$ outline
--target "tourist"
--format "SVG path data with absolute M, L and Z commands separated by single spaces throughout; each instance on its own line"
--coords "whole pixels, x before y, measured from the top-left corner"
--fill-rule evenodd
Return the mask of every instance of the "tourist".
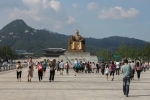
M 93 62 L 92 61 L 91 66 L 92 73 L 94 73 L 95 63 Z
M 60 69 L 60 75 L 63 75 L 64 67 L 64 63 L 62 59 L 59 65 Z
M 112 76 L 112 82 L 114 79 L 114 75 L 116 66 L 115 65 L 113 61 L 112 60 L 112 64 L 111 62 L 109 69 L 110 69 L 110 76 Z
M 90 73 L 90 63 L 88 61 L 87 65 L 88 73 Z
M 37 60 L 35 63 L 36 68 L 39 62 Z
M 34 64 L 32 60 L 32 57 L 29 58 L 28 67 L 28 76 L 27 74 L 28 80 L 26 81 L 31 82 L 31 80 L 33 76 L 34 67 L 33 66 Z
M 133 80 L 134 80 L 135 68 L 136 65 L 135 64 L 133 60 L 130 64 L 130 66 L 132 70 L 132 74 L 131 75 L 133 76 L 130 77 L 132 81 Z
M 55 72 L 56 68 L 56 60 L 55 59 L 51 60 L 51 62 L 49 63 L 50 69 L 50 73 L 49 82 L 54 81 Z
M 101 67 L 101 72 L 103 76 L 104 74 L 105 68 L 105 64 L 106 63 L 102 62 Z
M 16 66 L 17 78 L 18 83 L 20 81 L 21 83 L 21 78 L 22 70 L 22 66 L 20 61 L 18 61 L 18 64 Z
M 106 64 L 105 71 L 107 82 L 108 80 L 109 68 L 108 64 Z
M 92 73 L 92 63 L 91 62 L 89 63 L 90 67 L 90 73 Z
M 43 77 L 43 73 L 44 67 L 42 63 L 43 62 L 39 62 L 37 66 L 38 72 L 39 81 L 41 81 Z
M 119 75 L 120 66 L 120 62 L 116 62 L 116 75 Z
M 142 69 L 145 73 L 147 66 L 144 62 L 142 65 Z
M 77 60 L 74 64 L 76 70 L 75 75 L 76 77 L 78 74 L 79 70 L 81 66 L 79 62 Z
M 100 67 L 98 63 L 96 65 L 97 71 L 96 69 L 96 73 L 99 73 L 99 69 Z
M 87 71 L 88 67 L 87 69 L 87 63 L 85 61 L 84 65 L 84 69 L 86 74 L 88 70 Z
M 59 64 L 60 64 L 59 60 L 56 64 L 57 71 L 61 70 L 60 69 Z
M 81 64 L 81 68 L 80 68 L 83 75 L 84 69 L 84 63 L 85 65 L 84 61 L 83 64 L 81 60 L 80 66 Z
M 124 60 L 124 64 L 121 68 L 121 73 L 123 73 L 123 91 L 125 96 L 126 94 L 126 97 L 128 97 L 129 91 L 130 79 L 130 75 L 132 70 L 130 66 L 128 64 L 128 60 Z
M 139 81 L 140 79 L 140 74 L 142 69 L 138 61 L 136 64 L 137 77 Z
M 69 75 L 69 69 L 70 67 L 67 61 L 65 65 L 66 70 L 66 74 Z
M 47 63 L 46 59 L 45 58 L 43 63 L 44 71 L 43 69 L 44 74 L 43 72 L 44 75 L 46 73 Z

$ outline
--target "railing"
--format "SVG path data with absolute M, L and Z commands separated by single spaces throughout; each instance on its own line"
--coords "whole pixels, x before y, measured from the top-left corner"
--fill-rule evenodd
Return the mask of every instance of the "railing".
M 64 55 L 67 59 L 72 66 L 72 63 L 66 55 L 64 53 Z
M 16 64 L 6 64 L 4 65 L 0 64 L 0 72 L 5 71 L 16 69 Z M 23 67 L 27 67 L 27 64 L 23 63 L 25 64 L 22 64 Z

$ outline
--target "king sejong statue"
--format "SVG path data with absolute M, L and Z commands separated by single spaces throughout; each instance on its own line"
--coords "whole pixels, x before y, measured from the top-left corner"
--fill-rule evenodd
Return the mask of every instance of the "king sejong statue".
M 71 36 L 70 40 L 69 38 L 68 50 L 71 52 L 84 52 L 85 50 L 85 39 L 81 36 L 79 35 L 79 31 L 77 30 L 75 35 Z

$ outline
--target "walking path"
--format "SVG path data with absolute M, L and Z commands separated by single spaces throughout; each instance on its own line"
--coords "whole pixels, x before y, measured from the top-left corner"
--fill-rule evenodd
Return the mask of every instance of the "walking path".
M 91 74 L 79 74 L 79 76 L 74 77 L 74 73 L 71 69 L 70 75 L 65 74 L 62 76 L 59 75 L 59 72 L 56 72 L 55 82 L 50 82 L 48 81 L 49 77 L 49 70 L 48 68 L 46 74 L 44 77 L 43 81 L 39 82 L 38 79 L 37 70 L 34 71 L 34 76 L 31 83 L 27 83 L 27 68 L 23 68 L 22 78 L 22 82 L 17 82 L 16 78 L 16 74 L 15 71 L 5 72 L 6 73 L 2 72 L 0 74 L 0 100 L 150 100 L 150 70 L 144 73 L 143 71 L 141 75 L 141 79 L 139 82 L 136 77 L 135 80 L 131 82 L 130 86 L 130 90 L 129 97 L 125 97 L 123 94 L 122 87 L 122 75 L 118 76 L 115 76 L 114 82 L 113 80 L 112 82 L 109 76 L 109 81 L 106 81 L 106 78 L 100 74 L 93 73 Z

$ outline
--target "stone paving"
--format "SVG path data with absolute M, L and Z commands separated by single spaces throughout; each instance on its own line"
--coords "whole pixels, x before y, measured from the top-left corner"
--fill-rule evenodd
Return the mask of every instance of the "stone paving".
M 49 69 L 47 69 L 47 71 L 42 82 L 39 82 L 38 79 L 37 70 L 34 71 L 34 76 L 31 83 L 27 83 L 27 68 L 23 68 L 22 78 L 22 82 L 18 82 L 17 83 L 15 70 L 13 71 L 5 72 L 1 72 L 0 75 L 0 100 L 150 100 L 150 71 L 144 72 L 143 71 L 141 75 L 141 79 L 139 82 L 136 77 L 135 80 L 131 82 L 130 87 L 130 92 L 129 97 L 125 97 L 123 94 L 122 89 L 122 75 L 118 76 L 115 76 L 114 82 L 113 80 L 112 82 L 109 76 L 109 81 L 106 81 L 106 77 L 100 74 L 93 73 L 91 74 L 79 74 L 79 75 L 75 77 L 73 72 L 72 69 L 69 76 L 65 74 L 62 76 L 59 75 L 59 72 L 56 72 L 55 81 L 56 82 L 50 82 L 48 81 L 49 77 Z

